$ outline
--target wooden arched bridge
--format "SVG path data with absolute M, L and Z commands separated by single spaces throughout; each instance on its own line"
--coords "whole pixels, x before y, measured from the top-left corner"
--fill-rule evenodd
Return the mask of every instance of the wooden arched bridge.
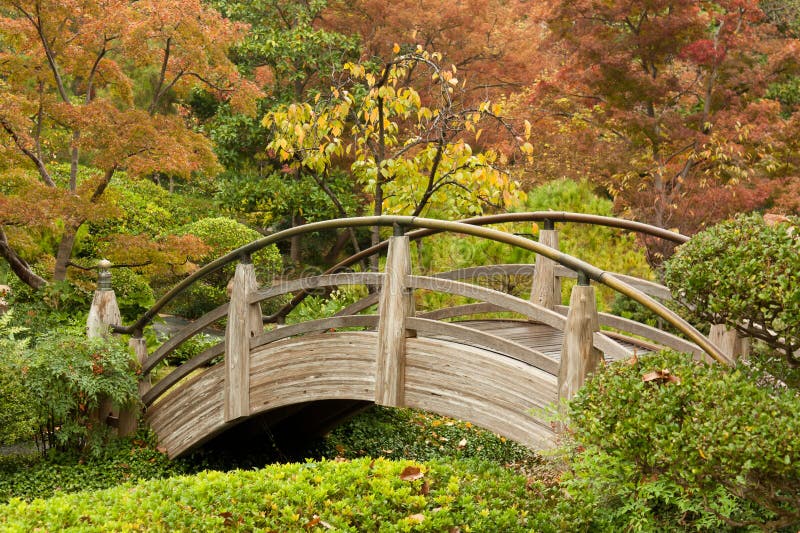
M 712 342 L 658 301 L 671 298 L 668 289 L 656 283 L 600 270 L 589 263 L 560 252 L 554 223 L 563 221 L 606 225 L 683 243 L 687 238 L 659 228 L 614 218 L 559 212 L 540 212 L 489 216 L 457 222 L 398 216 L 370 217 L 326 221 L 283 231 L 244 246 L 207 265 L 165 295 L 132 326 L 113 326 L 117 332 L 130 334 L 142 365 L 141 394 L 148 422 L 171 457 L 178 456 L 238 426 L 252 424 L 269 429 L 281 425 L 301 434 L 321 433 L 369 403 L 420 408 L 473 423 L 536 449 L 551 445 L 556 434 L 540 413 L 562 397 L 570 397 L 601 359 L 619 359 L 665 347 L 727 362 L 733 353 L 724 334 Z M 279 240 L 326 229 L 377 225 L 394 228 L 394 236 L 321 274 L 259 287 L 249 255 Z M 480 266 L 425 276 L 413 275 L 409 242 L 439 232 L 453 232 L 489 239 L 537 253 L 536 263 Z M 237 260 L 230 301 L 191 323 L 149 354 L 141 332 L 163 307 L 193 282 Z M 331 317 L 283 326 L 283 319 L 309 290 L 361 284 L 371 288 L 366 297 Z M 647 325 L 596 311 L 593 282 L 609 287 L 643 304 L 682 333 L 685 339 Z M 193 335 L 227 317 L 225 339 L 151 384 L 150 375 L 155 366 Z M 524 299 L 476 284 L 475 280 L 494 275 L 532 275 L 531 298 Z M 434 291 L 467 298 L 472 303 L 422 312 L 415 309 L 416 291 Z M 488 228 L 492 223 L 544 221 L 538 241 Z M 384 272 L 353 272 L 344 270 L 364 257 L 387 250 Z M 265 300 L 295 296 L 275 314 L 262 316 L 261 305 Z M 561 306 L 561 278 L 578 278 L 568 306 Z M 96 302 L 109 294 L 98 289 Z

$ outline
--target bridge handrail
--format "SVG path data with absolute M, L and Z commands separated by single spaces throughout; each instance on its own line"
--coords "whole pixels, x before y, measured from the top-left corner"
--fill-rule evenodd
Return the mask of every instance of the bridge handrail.
M 360 227 L 374 225 L 390 226 L 397 224 L 414 228 L 413 220 L 431 220 L 417 217 L 399 216 L 383 216 L 381 217 L 361 217 L 330 220 L 307 224 L 278 232 L 247 244 L 228 253 L 207 264 L 180 282 L 158 300 L 138 319 L 132 324 L 127 326 L 113 326 L 114 331 L 118 333 L 140 335 L 144 329 L 170 301 L 196 281 L 222 268 L 235 260 L 244 258 L 269 245 L 294 236 L 309 232 L 346 227 Z M 477 217 L 462 220 L 457 223 L 479 226 L 515 222 L 530 222 L 543 221 L 583 223 L 618 228 L 645 234 L 679 243 L 688 242 L 688 237 L 662 228 L 638 222 L 597 215 L 559 211 L 536 211 L 538 212 L 510 213 Z M 388 246 L 388 241 L 384 241 L 352 256 L 328 269 L 324 274 L 334 273 L 384 249 Z M 269 317 L 265 321 L 273 321 L 288 314 L 306 295 L 302 294 L 297 296 L 283 308 Z M 425 227 L 408 233 L 409 239 L 414 240 L 448 230 L 443 228 Z
M 673 311 L 660 304 L 642 292 L 608 272 L 577 258 L 526 238 L 479 226 L 449 221 L 406 216 L 375 216 L 324 221 L 288 229 L 258 240 L 241 247 L 210 263 L 191 276 L 184 280 L 165 295 L 132 326 L 115 328 L 116 331 L 124 333 L 139 332 L 156 314 L 171 299 L 202 276 L 215 271 L 237 258 L 247 258 L 254 252 L 277 241 L 307 232 L 346 227 L 390 226 L 447 231 L 480 237 L 519 247 L 539 254 L 578 272 L 582 272 L 587 278 L 603 284 L 640 303 L 671 324 L 697 344 L 715 360 L 727 364 L 728 360 L 724 354 L 698 331 Z
M 553 222 L 568 222 L 597 225 L 627 230 L 652 236 L 682 244 L 688 241 L 689 237 L 660 227 L 633 221 L 598 215 L 560 211 L 538 211 L 534 212 L 510 213 L 482 216 L 463 219 L 459 222 L 471 225 L 481 226 L 505 223 L 534 222 L 548 221 Z M 385 250 L 388 245 L 388 239 L 346 258 L 323 273 L 332 273 L 352 265 L 374 254 Z M 273 322 L 287 315 L 306 297 L 308 293 L 300 293 L 280 309 L 263 320 L 267 322 Z M 444 230 L 425 228 L 410 232 L 406 235 L 413 241 L 438 233 Z
M 518 275 L 532 276 L 536 268 L 534 264 L 523 264 L 504 264 L 473 266 L 434 274 L 433 277 L 448 279 L 474 279 L 479 277 L 499 274 L 511 276 Z M 671 293 L 666 286 L 638 277 L 615 273 L 615 276 L 637 288 L 646 294 L 664 300 L 672 300 Z M 558 264 L 554 270 L 555 277 L 576 278 L 578 273 Z

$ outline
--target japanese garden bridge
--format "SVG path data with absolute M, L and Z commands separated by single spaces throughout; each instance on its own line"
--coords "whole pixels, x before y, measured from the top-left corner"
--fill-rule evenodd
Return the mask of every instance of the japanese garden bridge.
M 545 408 L 573 394 L 601 359 L 615 360 L 665 347 L 728 363 L 739 343 L 734 333 L 715 326 L 709 340 L 660 302 L 671 298 L 667 288 L 650 281 L 604 271 L 558 250 L 557 221 L 608 226 L 682 243 L 688 238 L 656 227 L 620 219 L 565 212 L 536 212 L 486 216 L 458 222 L 399 216 L 365 217 L 319 222 L 279 232 L 242 247 L 210 263 L 172 289 L 134 324 L 122 327 L 106 310 L 115 306 L 113 291 L 98 288 L 90 317 L 90 331 L 104 321 L 116 331 L 132 335 L 131 342 L 142 364 L 140 390 L 146 419 L 171 457 L 179 456 L 223 434 L 249 435 L 280 428 L 299 437 L 321 434 L 369 404 L 418 408 L 471 422 L 533 448 L 547 448 L 556 436 L 544 414 Z M 377 225 L 395 228 L 393 237 L 352 257 L 323 274 L 291 280 L 276 279 L 271 286 L 259 287 L 249 255 L 277 241 L 318 231 Z M 491 240 L 537 253 L 536 263 L 477 266 L 426 276 L 413 275 L 409 242 L 444 231 Z M 141 332 L 167 303 L 197 280 L 237 260 L 229 302 L 187 325 L 149 354 Z M 282 319 L 313 289 L 329 289 L 348 284 L 372 287 L 364 298 L 332 316 L 285 326 Z M 644 305 L 679 331 L 687 340 L 639 322 L 597 311 L 593 283 L 604 285 Z M 224 341 L 203 351 L 154 382 L 151 371 L 183 343 L 212 324 L 227 317 Z M 494 275 L 532 277 L 531 299 L 524 299 L 475 283 Z M 471 303 L 424 311 L 415 310 L 415 291 L 433 291 L 458 296 Z M 487 227 L 493 223 L 543 222 L 538 241 Z M 371 254 L 387 253 L 384 272 L 352 272 L 347 268 Z M 262 316 L 261 303 L 272 298 L 285 298 L 292 293 L 293 299 L 269 316 Z M 562 278 L 577 278 L 568 306 L 560 306 Z M 120 416 L 121 432 L 136 418 Z

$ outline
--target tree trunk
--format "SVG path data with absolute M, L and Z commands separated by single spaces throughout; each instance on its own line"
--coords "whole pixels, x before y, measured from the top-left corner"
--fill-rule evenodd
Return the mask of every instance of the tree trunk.
M 9 244 L 6 235 L 0 226 L 0 254 L 9 264 L 11 269 L 18 278 L 27 285 L 34 289 L 38 289 L 47 284 L 46 280 L 36 274 L 30 267 L 16 252 Z
M 74 228 L 70 227 L 66 227 L 63 234 L 57 250 L 55 268 L 53 277 L 54 281 L 62 281 L 66 279 L 67 265 L 71 258 L 74 244 L 79 226 Z

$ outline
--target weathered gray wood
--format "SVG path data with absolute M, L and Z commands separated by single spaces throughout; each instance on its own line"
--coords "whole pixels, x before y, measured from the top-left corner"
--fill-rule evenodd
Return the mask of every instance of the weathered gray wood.
M 430 410 L 444 415 L 463 419 L 535 448 L 550 447 L 554 440 L 554 435 L 541 411 L 556 399 L 556 377 L 524 363 L 486 349 L 435 338 L 419 337 L 406 339 L 407 356 L 405 405 Z M 279 407 L 318 400 L 337 399 L 370 400 L 374 399 L 376 332 L 331 332 L 279 340 L 252 350 L 250 415 L 256 415 Z M 148 409 L 147 419 L 171 457 L 180 456 L 228 427 L 223 416 L 223 395 L 224 365 L 218 365 L 185 381 Z
M 749 339 L 743 337 L 734 329 L 730 329 L 724 324 L 714 324 L 710 327 L 709 338 L 710 342 L 718 347 L 728 357 L 731 364 L 742 358 L 749 356 Z
M 86 333 L 88 338 L 95 338 L 108 337 L 112 334 L 109 326 L 121 324 L 121 315 L 114 291 L 111 287 L 110 262 L 102 259 L 99 264 L 98 283 L 89 312 L 87 319 Z M 110 418 L 118 417 L 110 397 L 100 397 L 98 408 L 92 413 L 96 423 L 107 424 Z
M 440 320 L 470 315 L 501 312 L 506 310 L 494 304 L 484 303 L 477 303 L 475 304 L 468 304 L 440 309 L 418 314 L 419 317 L 434 320 Z
M 255 349 L 266 344 L 289 337 L 333 329 L 347 327 L 356 327 L 377 328 L 378 322 L 378 315 L 353 315 L 349 316 L 337 316 L 289 325 L 267 331 L 251 339 L 250 344 L 251 349 Z
M 109 325 L 117 325 L 121 324 L 121 316 L 114 290 L 101 290 L 99 289 L 95 291 L 93 299 L 87 319 L 87 336 L 90 338 L 107 337 L 110 333 Z
M 569 400 L 583 384 L 588 376 L 602 361 L 603 353 L 595 347 L 594 334 L 599 331 L 599 318 L 597 313 L 594 288 L 590 286 L 576 285 L 571 292 L 570 307 L 564 332 L 564 338 L 558 378 L 558 394 L 559 400 Z
M 535 269 L 530 297 L 530 301 L 548 309 L 553 309 L 554 306 L 561 303 L 561 286 L 560 281 L 555 275 L 554 269 L 556 262 L 538 253 L 536 258 Z M 539 230 L 539 243 L 558 250 L 558 230 L 543 230 Z
M 138 419 L 141 411 L 137 401 L 137 404 L 131 408 L 121 410 L 119 416 L 118 434 L 121 436 L 128 436 L 132 434 L 136 431 L 138 424 Z M 135 366 L 140 369 L 143 362 L 147 357 L 147 346 L 144 337 L 131 337 L 129 340 L 129 346 L 133 352 L 136 360 Z M 138 384 L 139 398 L 150 389 L 150 376 L 141 374 Z
M 566 320 L 564 316 L 536 304 L 502 292 L 470 284 L 440 278 L 421 276 L 409 276 L 408 285 L 416 289 L 423 289 L 454 294 L 494 304 L 504 310 L 518 313 L 527 317 L 532 320 L 546 324 L 559 330 L 563 330 Z
M 156 383 L 148 390 L 142 394 L 142 401 L 146 408 L 158 400 L 161 396 L 170 390 L 175 385 L 194 371 L 205 366 L 215 358 L 224 354 L 224 341 L 208 348 L 188 361 L 185 362 L 166 376 Z
M 249 415 L 249 387 L 250 339 L 262 331 L 261 311 L 259 303 L 249 303 L 249 295 L 258 288 L 254 266 L 250 263 L 241 262 L 237 266 L 233 281 L 225 338 L 225 421 L 232 421 Z
M 697 345 L 679 337 L 650 326 L 629 319 L 606 313 L 599 313 L 599 318 L 600 326 L 611 327 L 626 332 L 641 336 L 662 346 L 679 351 L 698 355 L 703 353 L 702 349 Z M 568 313 L 568 306 L 556 306 L 556 311 L 564 315 Z
M 405 377 L 405 360 L 406 318 L 414 315 L 414 305 L 413 296 L 406 283 L 411 271 L 411 265 L 409 239 L 405 236 L 390 238 L 385 269 L 385 278 L 381 293 L 379 305 L 378 340 L 377 344 L 375 401 L 378 405 L 393 406 L 402 406 Z
M 454 342 L 463 343 L 488 349 L 515 359 L 555 375 L 558 370 L 558 362 L 535 349 L 490 333 L 452 323 L 448 323 L 422 318 L 410 318 L 405 319 L 407 326 L 417 331 L 418 335 L 429 336 L 445 336 L 451 338 Z
M 272 297 L 304 290 L 309 290 L 324 287 L 334 287 L 344 285 L 379 285 L 383 282 L 384 276 L 382 273 L 374 272 L 358 272 L 354 273 L 345 273 L 331 274 L 301 278 L 296 280 L 284 281 L 265 289 L 253 291 L 248 299 L 248 303 L 256 303 Z
M 160 362 L 171 353 L 180 345 L 188 339 L 220 319 L 226 316 L 228 312 L 228 302 L 203 315 L 203 316 L 191 322 L 182 328 L 165 342 L 148 357 L 142 365 L 142 373 L 147 374 Z

